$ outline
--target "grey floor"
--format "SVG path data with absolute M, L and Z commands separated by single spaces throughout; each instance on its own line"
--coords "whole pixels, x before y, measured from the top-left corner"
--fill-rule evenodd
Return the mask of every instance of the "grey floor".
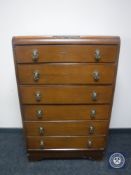
M 131 133 L 111 133 L 109 136 L 109 141 L 107 150 L 104 159 L 101 161 L 79 160 L 80 159 L 74 160 L 44 160 L 36 162 L 29 162 L 26 157 L 26 153 L 25 148 L 23 135 L 21 131 L 13 132 L 6 132 L 2 130 L 1 132 L 0 130 L 0 175 L 131 175 Z M 112 153 L 113 152 L 123 152 L 126 156 L 126 167 L 122 169 L 111 169 L 108 164 L 108 158 L 110 153 Z

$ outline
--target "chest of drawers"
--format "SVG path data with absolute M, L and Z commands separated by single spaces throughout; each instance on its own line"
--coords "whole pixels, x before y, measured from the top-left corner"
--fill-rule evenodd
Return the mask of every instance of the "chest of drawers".
M 28 159 L 33 160 L 39 160 L 43 158 L 83 158 L 102 159 L 106 145 L 114 92 L 117 68 L 119 52 L 120 41 L 119 37 L 104 37 L 72 36 L 26 37 L 14 37 L 12 41 L 18 89 L 21 111 L 26 143 Z

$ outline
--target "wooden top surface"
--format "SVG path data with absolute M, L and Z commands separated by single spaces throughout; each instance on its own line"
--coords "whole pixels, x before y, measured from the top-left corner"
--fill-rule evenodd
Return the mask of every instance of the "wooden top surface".
M 120 42 L 120 37 L 118 36 L 78 36 L 72 35 L 74 36 L 66 35 L 64 36 L 14 36 L 12 39 L 13 46 L 14 45 L 21 45 L 32 44 L 30 45 L 37 44 L 119 44 Z

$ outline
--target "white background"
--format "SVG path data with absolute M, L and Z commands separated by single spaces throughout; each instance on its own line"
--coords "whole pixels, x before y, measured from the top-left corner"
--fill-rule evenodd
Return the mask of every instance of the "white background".
M 131 0 L 0 0 L 0 127 L 22 127 L 22 125 L 18 99 L 16 82 L 13 59 L 11 42 L 12 36 L 19 35 L 80 35 L 119 35 L 121 38 L 121 47 L 117 80 L 111 121 L 110 128 L 127 128 L 131 127 Z

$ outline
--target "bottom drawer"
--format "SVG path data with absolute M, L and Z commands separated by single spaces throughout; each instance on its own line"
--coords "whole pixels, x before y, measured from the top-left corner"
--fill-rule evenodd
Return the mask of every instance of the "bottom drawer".
M 105 141 L 106 137 L 104 136 L 91 137 L 81 136 L 68 136 L 64 137 L 56 136 L 52 136 L 48 137 L 27 137 L 27 145 L 28 149 L 103 149 L 105 146 Z

